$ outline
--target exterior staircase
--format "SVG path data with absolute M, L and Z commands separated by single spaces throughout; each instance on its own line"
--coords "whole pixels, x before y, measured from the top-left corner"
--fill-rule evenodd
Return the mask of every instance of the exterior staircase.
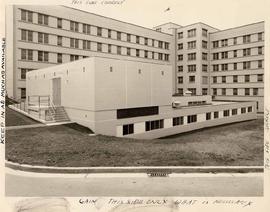
M 49 109 L 51 117 L 51 121 L 54 122 L 69 122 L 70 120 L 63 106 L 55 106 L 52 108 L 51 106 Z

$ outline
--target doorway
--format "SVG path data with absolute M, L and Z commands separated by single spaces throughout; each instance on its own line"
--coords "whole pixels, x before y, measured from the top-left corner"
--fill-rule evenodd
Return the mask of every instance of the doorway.
M 52 83 L 53 97 L 52 95 L 53 99 L 53 104 L 56 106 L 60 106 L 61 104 L 61 78 L 54 78 L 52 79 Z

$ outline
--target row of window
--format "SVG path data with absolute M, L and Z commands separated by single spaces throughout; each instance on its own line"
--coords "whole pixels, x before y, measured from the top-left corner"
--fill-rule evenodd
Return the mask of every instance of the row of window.
M 164 119 L 159 119 L 161 120 L 146 121 L 145 124 L 145 131 L 147 132 L 153 130 L 160 129 L 164 128 Z M 128 125 L 123 125 L 123 129 L 122 133 L 123 135 L 134 134 L 134 124 L 126 124 Z M 181 125 L 184 125 L 184 116 L 181 116 L 177 117 L 173 117 L 172 120 L 172 125 L 173 127 Z M 216 112 L 209 112 L 205 114 L 205 120 L 208 120 L 215 119 L 219 118 L 219 111 L 214 111 Z M 223 117 L 227 117 L 231 116 L 238 115 L 238 110 L 236 107 L 235 109 L 227 110 L 223 110 Z M 198 118 L 197 117 L 198 115 L 196 114 L 192 114 L 194 115 L 188 115 L 187 118 L 187 124 L 193 123 L 197 122 Z M 252 106 L 248 106 L 250 107 L 242 107 L 241 110 L 241 114 L 249 113 L 252 112 Z M 213 114 L 213 118 L 212 116 Z
M 189 78 L 188 82 L 191 83 L 195 83 L 195 76 L 188 76 L 188 80 Z M 208 84 L 208 77 L 207 76 L 203 76 L 202 79 L 202 84 Z M 179 76 L 178 79 L 178 84 L 183 84 L 183 76 Z
M 169 54 L 158 53 L 154 52 L 149 52 L 145 50 L 134 49 L 135 53 L 134 51 L 135 54 L 132 54 L 133 49 L 129 48 L 126 48 L 126 56 L 133 56 L 145 58 L 150 59 L 155 59 L 160 60 L 169 61 Z M 22 60 L 26 60 L 33 61 L 33 51 L 35 50 L 27 49 L 21 49 L 21 58 Z M 38 61 L 49 62 L 49 52 L 43 51 L 38 51 Z M 126 47 L 116 46 L 117 50 L 117 54 L 122 55 L 123 55 L 123 49 Z M 57 53 L 57 63 L 62 63 L 62 53 Z M 97 47 L 97 51 L 100 52 L 104 52 L 101 43 L 98 43 Z M 74 55 L 76 56 L 71 56 L 72 59 L 70 61 L 78 60 L 79 59 L 79 55 Z M 110 45 L 109 44 L 107 53 L 112 53 L 112 45 Z M 142 52 L 143 50 L 143 54 L 142 56 Z M 82 57 L 86 57 L 88 56 L 84 56 Z
M 192 49 L 196 49 L 196 41 L 189 41 L 191 42 L 187 42 L 187 48 L 188 50 Z M 207 49 L 208 47 L 208 42 L 203 40 L 202 41 L 202 48 Z M 184 48 L 184 47 L 183 43 L 178 43 L 177 48 L 178 46 L 178 50 L 183 50 Z
M 187 72 L 196 72 L 197 70 L 197 66 L 194 64 L 189 65 L 185 66 L 187 67 Z M 202 66 L 202 72 L 207 72 L 208 70 L 208 66 L 204 64 Z M 179 72 L 184 72 L 184 66 L 182 65 L 178 66 L 177 65 L 178 71 Z
M 232 69 L 229 70 L 243 70 L 251 69 L 251 61 L 243 61 L 245 62 L 237 63 L 233 63 Z M 211 67 L 213 67 L 213 72 L 220 71 L 228 71 L 228 65 L 230 64 L 215 64 Z M 257 68 L 263 68 L 263 60 L 259 60 L 257 61 L 252 61 L 257 63 L 256 69 Z M 239 64 L 242 64 L 242 67 L 239 69 Z M 253 68 L 255 68 L 254 66 Z
M 237 37 L 232 38 L 232 45 L 243 44 L 250 43 L 251 41 L 251 35 L 243 35 L 245 36 Z M 212 47 L 215 48 L 228 46 L 228 40 L 230 39 L 221 39 L 223 40 L 213 41 L 212 43 Z M 252 42 L 259 41 L 263 41 L 263 33 L 261 32 L 259 33 L 257 33 L 257 39 Z
M 212 79 L 213 79 L 213 83 L 217 83 L 218 80 L 216 79 L 221 78 L 221 83 L 227 83 L 227 80 L 228 76 L 220 76 L 222 77 L 213 76 Z M 258 74 L 256 75 L 257 77 L 257 81 L 255 82 L 263 82 L 263 74 Z M 250 75 L 244 75 L 244 82 L 251 82 L 250 79 Z M 239 82 L 238 77 L 240 76 L 238 75 L 233 75 L 233 82 L 235 83 Z
M 143 44 L 149 46 L 157 47 L 160 48 L 169 49 L 169 42 L 163 41 L 156 40 L 151 38 L 143 37 L 137 35 L 133 35 L 131 34 L 104 28 L 81 23 L 73 21 L 68 21 L 70 22 L 70 26 L 69 30 L 75 32 L 80 32 L 85 34 L 94 35 L 92 28 L 93 27 L 97 28 L 96 29 L 96 36 L 104 37 L 108 38 L 112 38 L 112 34 L 116 32 L 116 37 L 115 39 L 122 41 L 133 42 L 139 44 Z M 33 23 L 33 12 L 25 10 L 21 10 L 21 20 Z M 47 15 L 42 14 L 38 13 L 38 24 L 45 25 L 49 26 L 49 16 Z M 63 19 L 59 18 L 57 18 L 57 28 L 62 29 L 63 27 Z M 82 29 L 80 31 L 79 25 L 82 25 Z M 134 42 L 132 38 L 132 37 L 134 37 Z M 157 45 L 155 44 L 156 42 L 157 41 Z M 126 37 L 125 41 L 124 37 Z M 141 41 L 143 38 L 143 42 Z
M 226 59 L 240 57 L 242 57 L 238 54 L 241 50 L 232 50 L 233 54 L 230 56 L 232 57 L 228 57 L 229 53 L 229 51 L 227 51 L 215 53 L 211 54 L 213 55 L 213 60 Z M 263 47 L 261 46 L 259 47 L 257 47 L 257 54 L 253 54 L 251 55 L 251 48 L 248 48 L 242 49 L 242 55 L 243 57 L 250 56 L 258 55 L 262 55 L 263 53 Z
M 250 95 L 257 96 L 259 95 L 259 89 L 257 88 L 244 88 L 244 95 L 247 96 L 252 96 Z M 220 95 L 224 96 L 229 95 L 228 91 L 229 90 L 225 88 L 221 88 L 221 92 Z M 239 95 L 239 90 L 243 90 L 243 89 L 239 88 L 233 88 L 232 91 L 233 89 L 232 95 Z M 212 91 L 213 91 L 213 95 L 216 96 L 218 95 L 218 90 L 217 88 L 213 88 Z
M 197 31 L 197 30 L 198 29 L 194 28 L 187 31 L 187 38 L 196 37 Z M 208 30 L 203 28 L 202 31 L 202 35 L 203 37 L 207 37 L 208 31 Z M 178 39 L 180 39 L 184 38 L 184 32 L 178 32 Z
M 187 54 L 187 58 L 190 62 L 192 60 L 196 60 L 196 53 L 189 53 Z M 177 58 L 179 62 L 180 61 L 183 61 L 184 59 L 184 55 L 183 54 L 179 54 Z M 202 55 L 202 60 L 208 60 L 208 54 L 203 52 Z

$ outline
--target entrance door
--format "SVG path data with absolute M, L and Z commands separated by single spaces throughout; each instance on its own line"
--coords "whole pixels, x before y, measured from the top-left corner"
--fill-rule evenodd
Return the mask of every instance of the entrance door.
M 53 98 L 53 104 L 57 106 L 60 106 L 61 104 L 61 78 L 54 78 L 53 80 L 52 78 L 52 82 Z

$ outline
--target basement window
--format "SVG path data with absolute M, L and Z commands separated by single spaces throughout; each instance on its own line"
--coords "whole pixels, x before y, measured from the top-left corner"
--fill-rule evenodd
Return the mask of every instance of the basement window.
M 133 134 L 134 132 L 134 124 L 126 124 L 128 125 L 123 125 L 123 135 Z

